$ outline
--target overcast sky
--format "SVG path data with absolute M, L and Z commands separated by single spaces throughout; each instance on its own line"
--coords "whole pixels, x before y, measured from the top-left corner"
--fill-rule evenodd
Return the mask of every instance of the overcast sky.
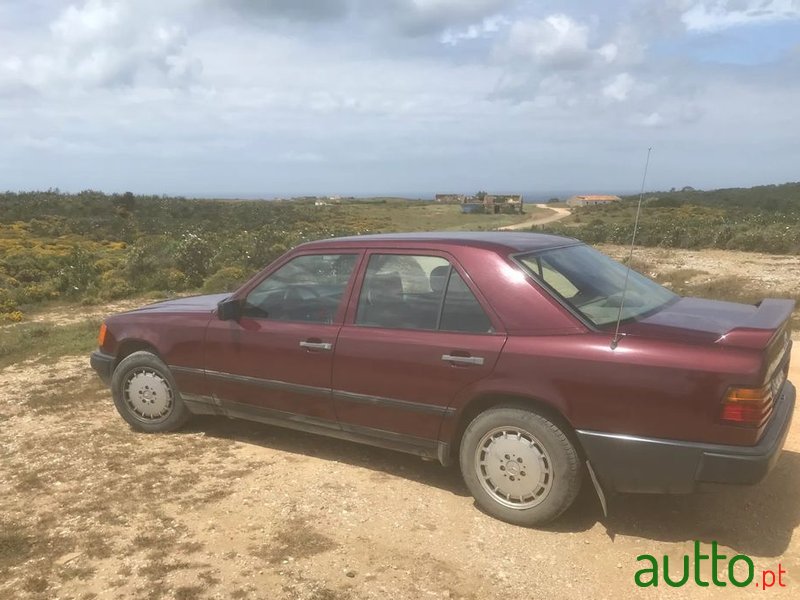
M 90 189 L 195 195 L 374 194 L 428 194 L 436 191 L 609 192 L 637 190 L 648 145 L 654 147 L 648 188 L 741 186 L 800 180 L 800 0 L 184 0 L 0 0 L 0 189 Z

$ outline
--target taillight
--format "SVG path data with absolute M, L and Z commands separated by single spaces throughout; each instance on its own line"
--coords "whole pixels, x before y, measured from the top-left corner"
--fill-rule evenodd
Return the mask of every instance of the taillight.
M 107 331 L 107 327 L 105 323 L 102 323 L 97 337 L 98 347 L 102 347 L 104 344 Z
M 730 387 L 723 400 L 721 419 L 734 424 L 757 427 L 762 425 L 768 418 L 772 410 L 773 402 L 772 385 L 767 385 L 760 388 Z

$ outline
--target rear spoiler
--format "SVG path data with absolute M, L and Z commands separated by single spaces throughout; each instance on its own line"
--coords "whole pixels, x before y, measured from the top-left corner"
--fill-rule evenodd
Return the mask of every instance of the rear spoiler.
M 759 308 L 745 323 L 730 330 L 717 339 L 715 343 L 722 345 L 760 350 L 769 347 L 774 341 L 779 341 L 779 347 L 783 348 L 789 342 L 790 334 L 788 324 L 795 306 L 795 301 L 788 299 L 765 299 L 755 305 Z

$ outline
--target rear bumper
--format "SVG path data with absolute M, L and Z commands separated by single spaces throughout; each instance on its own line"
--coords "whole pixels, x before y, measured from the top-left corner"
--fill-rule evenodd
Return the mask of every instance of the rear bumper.
M 103 382 L 108 385 L 110 382 L 114 367 L 114 357 L 99 351 L 94 351 L 90 357 L 90 365 L 97 373 Z
M 733 446 L 648 438 L 579 430 L 577 433 L 589 460 L 602 483 L 609 491 L 655 493 L 690 493 L 701 484 L 755 484 L 762 480 L 776 464 L 789 431 L 796 400 L 796 389 L 787 380 L 775 408 L 775 412 L 759 443 L 754 446 Z

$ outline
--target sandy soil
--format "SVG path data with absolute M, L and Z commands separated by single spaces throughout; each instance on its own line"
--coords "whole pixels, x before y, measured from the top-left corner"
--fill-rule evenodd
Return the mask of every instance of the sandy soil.
M 661 271 L 672 269 L 684 269 L 697 271 L 709 278 L 732 276 L 739 278 L 746 284 L 766 291 L 779 290 L 796 294 L 800 289 L 800 255 L 782 255 L 724 250 L 689 250 L 666 248 L 636 247 L 634 251 L 635 258 L 654 265 Z M 627 259 L 631 248 L 624 246 L 603 244 L 596 246 L 599 250 L 617 259 Z
M 24 322 L 29 323 L 45 323 L 57 325 L 68 325 L 91 319 L 101 319 L 111 314 L 133 309 L 159 300 L 158 298 L 144 297 L 138 297 L 118 301 L 107 304 L 81 306 L 71 305 L 48 308 L 42 311 L 26 314 Z
M 546 530 L 523 529 L 499 522 L 477 511 L 455 471 L 405 455 L 249 423 L 207 418 L 195 420 L 185 432 L 171 435 L 134 434 L 115 413 L 108 394 L 89 371 L 84 357 L 67 357 L 50 366 L 30 362 L 0 371 L 0 525 L 0 598 L 297 598 L 319 600 L 370 598 L 503 598 L 507 599 L 642 596 L 692 597 L 701 591 L 696 587 L 641 590 L 632 582 L 640 553 L 678 557 L 691 552 L 692 540 L 719 541 L 725 554 L 747 553 L 759 569 L 785 569 L 786 589 L 771 592 L 788 597 L 800 582 L 800 502 L 800 425 L 798 416 L 778 466 L 761 485 L 686 497 L 630 496 L 612 498 L 610 517 L 604 519 L 590 490 L 585 488 L 573 509 Z M 703 588 L 703 596 L 728 597 L 730 588 Z M 795 360 L 791 376 L 800 382 L 800 362 Z M 761 593 L 755 587 L 737 593 Z

